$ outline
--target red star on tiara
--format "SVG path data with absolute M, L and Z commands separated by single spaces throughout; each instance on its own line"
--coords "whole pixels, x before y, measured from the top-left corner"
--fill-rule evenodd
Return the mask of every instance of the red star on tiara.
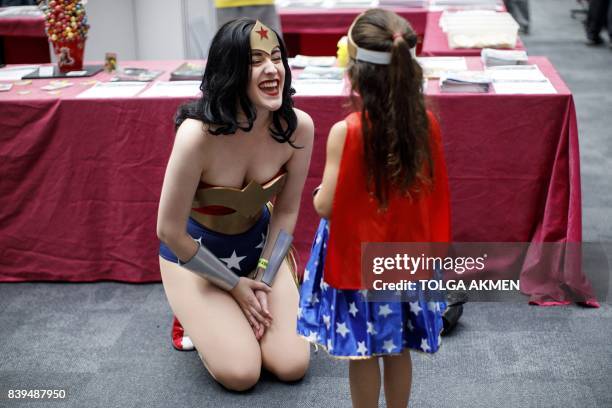
M 268 30 L 265 30 L 263 26 L 261 26 L 259 31 L 255 31 L 256 33 L 260 35 L 260 40 L 265 39 L 263 38 L 268 39 Z

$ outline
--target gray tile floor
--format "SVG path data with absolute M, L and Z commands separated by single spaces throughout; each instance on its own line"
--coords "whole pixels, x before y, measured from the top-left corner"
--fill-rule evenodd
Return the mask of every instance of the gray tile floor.
M 26 284 L 0 284 L 0 401 L 0 407 L 40 407 L 41 403 L 15 403 L 4 398 L 7 388 L 66 388 L 69 396 L 66 401 L 44 405 L 68 407 L 331 407 L 350 407 L 346 363 L 327 358 L 324 352 L 314 353 L 310 369 L 305 379 L 295 384 L 282 384 L 265 375 L 256 388 L 245 394 L 226 393 L 205 371 L 195 353 L 173 352 L 169 342 L 170 313 L 161 285 L 135 285 L 112 283 L 80 284 Z M 539 308 L 521 304 L 469 303 L 461 325 L 436 356 L 414 355 L 413 407 L 612 407 L 612 306 L 608 303 L 596 310 L 573 306 L 561 308 Z M 580 131 L 585 239 L 609 244 L 612 240 L 612 51 L 606 47 L 586 48 L 580 22 L 569 18 L 569 10 L 577 5 L 573 0 L 532 0 L 532 34 L 524 39 L 531 55 L 545 55 L 550 58 L 575 95 Z

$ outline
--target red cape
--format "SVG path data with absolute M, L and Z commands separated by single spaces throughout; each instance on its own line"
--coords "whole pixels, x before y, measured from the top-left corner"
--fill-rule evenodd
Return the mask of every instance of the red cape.
M 361 242 L 450 242 L 451 234 L 450 199 L 446 166 L 443 151 L 439 124 L 432 113 L 428 111 L 432 157 L 434 165 L 434 182 L 433 189 L 412 194 L 412 199 L 390 190 L 387 211 L 379 212 L 376 199 L 368 192 L 366 184 L 366 174 L 361 131 L 361 114 L 352 112 L 346 119 L 347 124 L 347 133 L 340 166 L 330 221 L 330 233 L 324 269 L 324 280 L 336 289 L 365 289 L 362 279 L 361 268 Z

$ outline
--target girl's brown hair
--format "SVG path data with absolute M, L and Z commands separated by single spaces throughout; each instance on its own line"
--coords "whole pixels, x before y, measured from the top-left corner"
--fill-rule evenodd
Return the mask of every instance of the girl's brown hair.
M 352 100 L 355 107 L 361 110 L 364 151 L 368 187 L 375 196 L 381 208 L 386 208 L 389 196 L 389 186 L 409 195 L 410 189 L 417 188 L 416 183 L 429 184 L 433 181 L 433 166 L 429 138 L 429 123 L 422 91 L 423 75 L 421 67 L 410 53 L 417 43 L 417 37 L 407 21 L 391 11 L 379 9 L 370 9 L 360 16 L 354 24 L 351 34 L 352 39 L 358 47 L 374 51 L 391 52 L 391 60 L 389 65 L 380 65 L 361 61 L 351 60 L 348 70 L 352 88 Z

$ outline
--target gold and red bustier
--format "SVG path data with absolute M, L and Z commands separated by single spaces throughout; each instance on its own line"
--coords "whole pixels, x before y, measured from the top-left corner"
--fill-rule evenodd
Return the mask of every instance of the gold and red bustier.
M 262 213 L 264 205 L 271 206 L 271 200 L 283 189 L 287 176 L 287 172 L 281 172 L 263 185 L 251 180 L 244 188 L 239 188 L 212 186 L 201 182 L 196 191 L 192 206 L 191 217 L 204 226 L 214 231 L 230 235 L 242 233 L 246 231 L 257 222 Z

